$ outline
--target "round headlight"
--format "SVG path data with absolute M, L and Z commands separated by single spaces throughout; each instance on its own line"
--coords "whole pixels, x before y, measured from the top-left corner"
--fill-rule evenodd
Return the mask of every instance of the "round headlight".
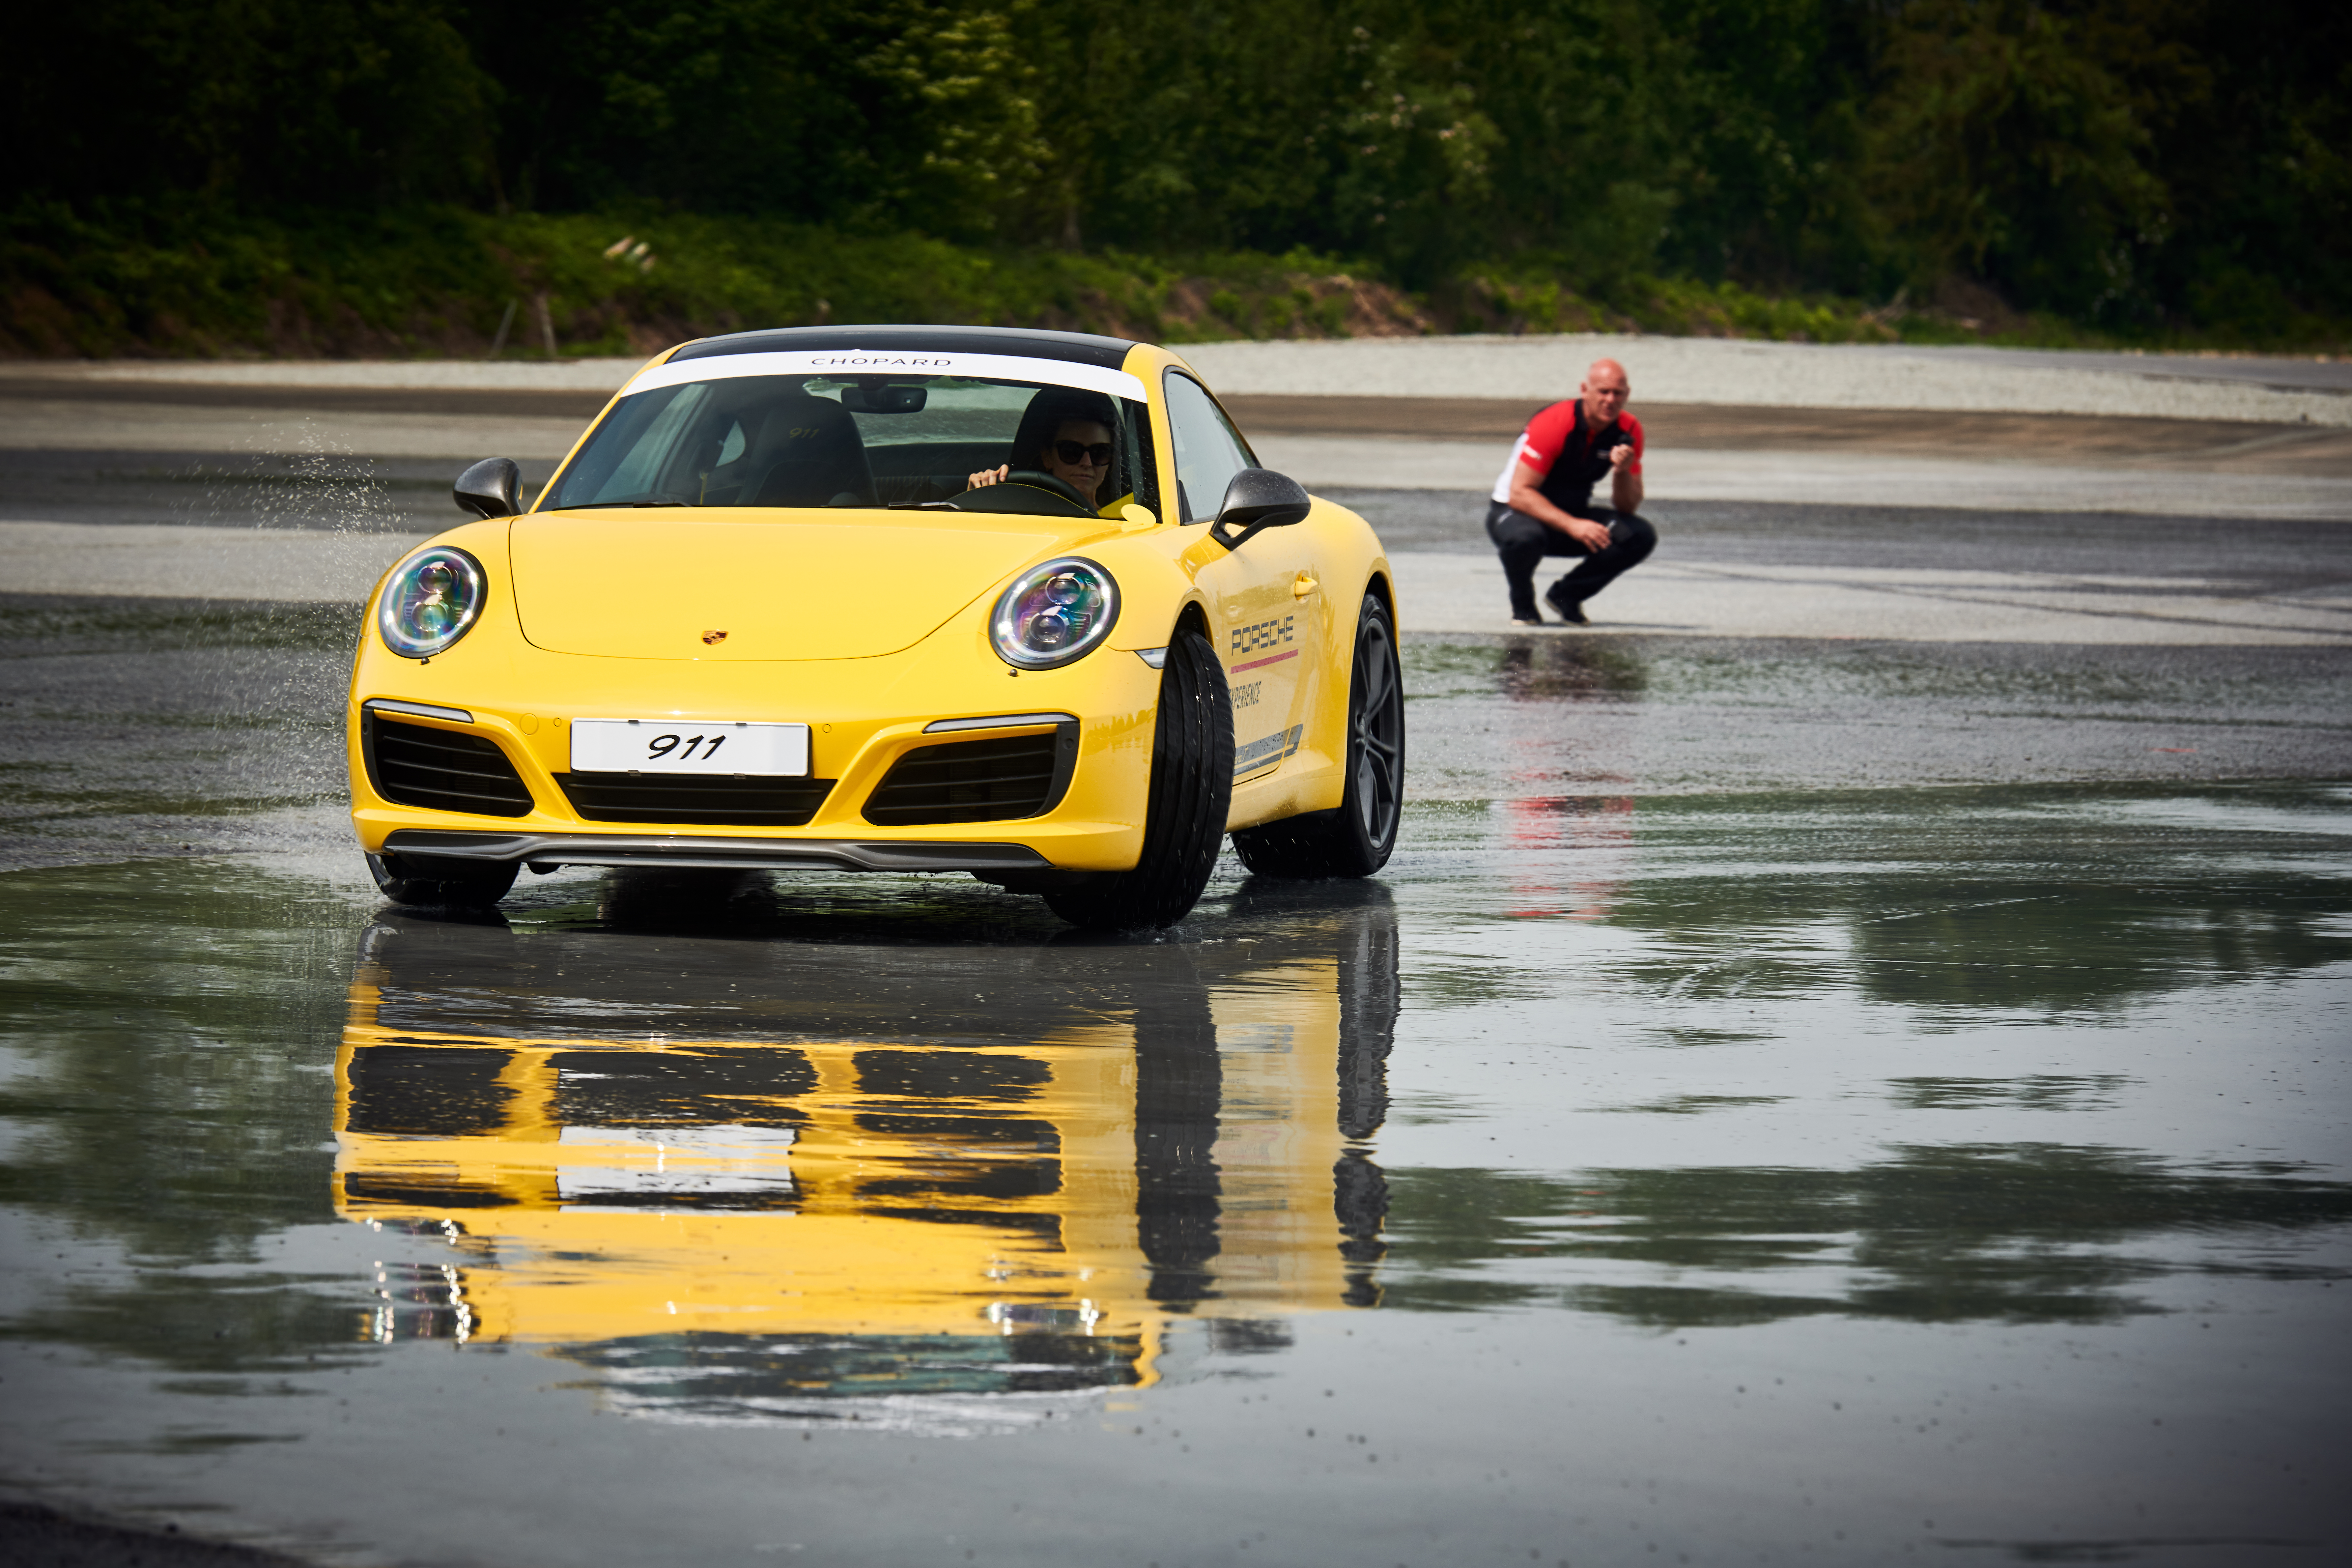
M 1046 668 L 1068 663 L 1085 655 L 1106 637 L 1118 616 L 1118 598 L 1116 583 L 1105 568 L 1083 558 L 1062 558 L 1031 568 L 1019 576 L 997 601 L 991 622 L 993 647 L 1003 660 L 1020 668 Z
M 379 600 L 376 620 L 384 645 L 404 658 L 425 658 L 439 653 L 462 637 L 478 618 L 486 596 L 486 577 L 478 561 L 462 550 L 442 547 L 423 550 L 402 563 L 389 579 Z

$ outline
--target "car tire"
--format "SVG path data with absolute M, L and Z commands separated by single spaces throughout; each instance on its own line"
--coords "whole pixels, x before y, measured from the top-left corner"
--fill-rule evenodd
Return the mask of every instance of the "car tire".
M 1094 878 L 1075 886 L 1045 890 L 1047 904 L 1063 920 L 1089 930 L 1118 931 L 1166 927 L 1183 918 L 1201 896 L 1215 864 L 1230 807 L 1234 752 L 1231 704 L 1224 672 L 1207 637 L 1187 626 L 1171 637 L 1162 669 L 1141 855 L 1134 869 Z
M 494 906 L 510 890 L 521 868 L 517 862 L 497 862 L 394 854 L 381 855 L 366 855 L 368 868 L 382 895 L 394 903 L 411 907 L 480 909 Z
M 1350 672 L 1345 795 L 1339 809 L 1307 814 L 1234 832 L 1232 838 L 1242 863 L 1255 876 L 1297 879 L 1364 878 L 1381 870 L 1392 854 L 1401 821 L 1405 754 L 1405 729 L 1402 678 L 1393 623 L 1385 605 L 1377 595 L 1366 594 L 1360 611 Z

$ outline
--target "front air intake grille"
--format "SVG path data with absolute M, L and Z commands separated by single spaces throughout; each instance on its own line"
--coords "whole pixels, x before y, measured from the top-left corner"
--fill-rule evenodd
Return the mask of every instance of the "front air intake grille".
M 401 805 L 462 813 L 510 817 L 530 814 L 534 801 L 511 763 L 495 742 L 479 735 L 396 721 L 369 712 L 362 716 L 362 751 L 371 784 L 382 798 Z
M 555 775 L 576 814 L 589 821 L 746 826 L 798 826 L 808 823 L 836 781 L 826 779 L 682 775 L 659 777 L 608 773 L 577 773 Z
M 1050 732 L 922 746 L 901 756 L 869 797 L 862 815 L 877 826 L 937 825 L 1013 819 L 1040 816 L 1057 803 L 1066 785 L 1076 743 L 1076 724 L 1064 724 Z

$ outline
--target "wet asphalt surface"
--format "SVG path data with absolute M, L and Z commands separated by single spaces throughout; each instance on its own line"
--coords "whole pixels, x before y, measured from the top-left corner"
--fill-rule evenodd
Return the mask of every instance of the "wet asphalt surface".
M 436 532 L 458 518 L 449 494 L 462 461 L 362 457 L 339 452 L 243 454 L 127 450 L 0 450 L 0 521 L 279 527 L 370 532 Z M 553 463 L 541 460 L 521 463 L 527 500 L 551 477 Z
M 2326 521 L 1866 506 L 1826 506 L 1687 500 L 1650 505 L 1667 556 L 1736 563 L 2086 574 L 2124 572 L 2151 578 L 2227 578 L 2252 592 L 2325 588 L 2352 583 L 2352 527 Z M 316 455 L 0 449 L 0 521 L 248 526 L 363 532 L 432 532 L 451 525 L 450 460 Z M 1483 497 L 1457 491 L 1326 489 L 1324 494 L 1370 519 L 1391 551 L 1488 554 Z M 551 475 L 551 462 L 523 463 L 525 500 Z
M 1441 637 L 1407 643 L 1413 799 L 1396 860 L 1371 884 L 1265 884 L 1226 861 L 1195 916 L 1156 940 L 1077 940 L 1035 904 L 961 879 L 528 877 L 496 921 L 440 921 L 378 906 L 342 822 L 337 714 L 355 609 L 10 595 L 0 637 L 0 1487 L 66 1510 L 350 1563 L 1359 1563 L 1752 1562 L 2340 1562 L 2352 1533 L 2336 1458 L 2351 1436 L 2352 679 L 2341 651 Z M 2203 550 L 2294 583 L 2348 571 L 2337 535 L 2291 524 L 1683 507 L 1670 520 L 1692 549 L 1912 563 L 1978 549 L 2158 576 Z M 166 455 L 100 482 L 59 462 L 38 517 L 212 521 L 312 485 L 284 514 L 443 517 L 442 474 L 235 476 L 200 518 Z M 1354 496 L 1396 549 L 1463 547 L 1461 498 Z

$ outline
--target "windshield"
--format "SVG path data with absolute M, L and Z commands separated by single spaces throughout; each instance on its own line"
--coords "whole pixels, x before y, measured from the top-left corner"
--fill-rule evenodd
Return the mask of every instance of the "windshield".
M 809 508 L 940 506 L 1070 514 L 1112 508 L 1129 499 L 1158 512 L 1148 420 L 1140 399 L 1045 381 L 950 374 L 741 374 L 721 362 L 693 362 L 693 369 L 716 371 L 709 379 L 677 379 L 626 396 L 612 410 L 553 484 L 541 510 L 620 506 Z M 1088 496 L 1066 484 L 992 486 L 1004 493 L 982 497 L 971 486 L 971 476 L 1002 468 L 1046 473 L 1052 445 L 1074 436 L 1097 453 L 1098 483 Z M 1098 460 L 1107 429 L 1108 462 Z

